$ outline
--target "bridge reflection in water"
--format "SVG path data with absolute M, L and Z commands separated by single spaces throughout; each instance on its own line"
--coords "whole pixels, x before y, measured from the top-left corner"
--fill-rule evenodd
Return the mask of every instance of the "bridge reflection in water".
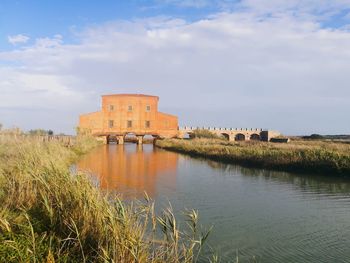
M 128 199 L 137 198 L 142 198 L 144 191 L 152 198 L 157 197 L 157 188 L 175 190 L 178 159 L 178 155 L 174 153 L 155 148 L 151 145 L 146 145 L 127 144 L 123 145 L 104 145 L 97 148 L 82 158 L 77 164 L 77 170 L 91 173 L 97 177 L 99 186 L 104 190 L 112 191 L 116 190 L 123 195 L 123 197 Z

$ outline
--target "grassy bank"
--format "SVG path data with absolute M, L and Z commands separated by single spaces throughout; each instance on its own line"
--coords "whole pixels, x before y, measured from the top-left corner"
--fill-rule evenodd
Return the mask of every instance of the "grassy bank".
M 158 217 L 154 214 L 153 204 L 148 200 L 142 202 L 126 205 L 120 200 L 104 194 L 92 185 L 89 179 L 83 174 L 72 174 L 68 168 L 78 157 L 96 145 L 96 141 L 86 138 L 78 139 L 75 145 L 69 149 L 56 142 L 43 142 L 29 138 L 13 140 L 0 138 L 0 262 L 160 262 L 195 262 L 202 245 L 208 234 L 201 235 L 197 228 L 197 214 L 193 211 L 187 213 L 188 225 L 186 232 L 180 231 L 171 209 L 164 211 L 162 215 Z
M 156 141 L 158 147 L 183 153 L 212 159 L 214 160 L 235 163 L 245 166 L 291 171 L 319 173 L 327 175 L 339 175 L 350 176 L 350 144 L 319 141 L 293 141 L 287 144 L 279 144 L 260 142 L 230 142 L 222 140 L 212 139 L 195 139 L 189 140 L 168 139 Z

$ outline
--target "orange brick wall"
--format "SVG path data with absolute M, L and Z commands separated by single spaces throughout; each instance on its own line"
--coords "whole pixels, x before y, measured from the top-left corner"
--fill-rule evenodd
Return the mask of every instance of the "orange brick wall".
M 178 119 L 177 117 L 172 115 L 159 112 L 158 111 L 157 117 L 158 121 L 157 122 L 157 127 L 158 131 L 164 135 L 166 137 L 173 137 L 173 134 L 178 134 Z
M 79 119 L 79 127 L 82 132 L 96 133 L 100 132 L 102 125 L 102 113 L 100 112 L 92 112 L 94 113 L 85 114 L 80 116 Z
M 159 98 L 156 96 L 133 94 L 119 94 L 115 95 L 106 95 L 102 96 L 102 108 L 100 112 L 85 114 L 80 116 L 79 125 L 80 129 L 88 131 L 95 135 L 106 135 L 110 134 L 123 135 L 129 133 L 134 133 L 137 135 L 146 135 L 144 134 L 156 135 L 164 137 L 173 137 L 177 135 L 178 131 L 178 121 L 177 117 L 172 115 L 158 112 L 158 102 Z M 127 127 L 128 121 L 132 121 L 132 127 Z M 146 121 L 149 121 L 150 127 L 146 127 Z M 113 127 L 110 127 L 110 121 L 113 121 Z M 128 110 L 131 105 L 132 111 Z M 150 110 L 146 110 L 148 106 Z

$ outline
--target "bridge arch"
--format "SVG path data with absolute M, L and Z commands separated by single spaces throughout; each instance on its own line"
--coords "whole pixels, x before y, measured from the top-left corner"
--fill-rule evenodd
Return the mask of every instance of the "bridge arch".
M 181 134 L 182 139 L 193 139 L 195 137 L 193 132 L 185 132 Z
M 150 133 L 146 133 L 145 135 L 144 133 L 143 139 L 143 143 L 152 143 L 156 140 L 155 139 L 154 135 Z
M 226 133 L 221 133 L 220 136 L 221 136 L 227 140 L 229 141 L 230 139 L 230 135 Z
M 112 135 L 110 134 L 106 136 L 106 140 L 107 144 L 116 144 L 118 143 L 118 139 L 116 135 Z
M 235 135 L 235 141 L 245 141 L 246 140 L 246 136 L 244 134 L 240 133 L 239 133 Z
M 261 140 L 261 138 L 259 134 L 255 133 L 254 133 L 250 135 L 250 140 L 259 141 Z
M 157 134 L 152 134 L 154 135 L 151 135 L 153 139 L 153 144 L 155 144 L 157 140 L 159 140 L 164 139 L 162 137 Z
M 127 142 L 137 142 L 137 138 L 136 133 L 132 132 L 127 132 L 124 136 L 124 141 Z

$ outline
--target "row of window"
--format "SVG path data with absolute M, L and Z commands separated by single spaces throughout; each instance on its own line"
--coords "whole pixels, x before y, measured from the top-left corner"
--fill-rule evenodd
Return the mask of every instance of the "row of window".
M 114 122 L 113 120 L 109 120 L 109 124 L 108 122 L 109 128 L 113 128 L 114 126 Z M 132 128 L 132 122 L 133 121 L 129 120 L 127 122 L 127 128 Z M 145 121 L 145 128 L 150 128 L 150 121 Z
M 151 107 L 150 105 L 146 105 L 145 110 L 147 111 L 145 112 L 149 112 L 151 111 Z M 128 105 L 128 111 L 131 112 L 133 111 L 133 107 L 132 105 Z M 109 105 L 109 111 L 114 111 L 115 107 L 114 109 L 114 105 Z

